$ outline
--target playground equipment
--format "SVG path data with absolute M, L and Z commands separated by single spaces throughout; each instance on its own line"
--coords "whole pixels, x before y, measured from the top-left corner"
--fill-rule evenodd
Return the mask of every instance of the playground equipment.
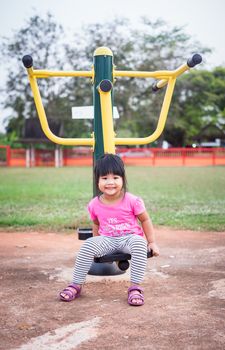
M 59 71 L 41 70 L 33 69 L 33 58 L 29 55 L 25 55 L 22 60 L 27 71 L 38 114 L 43 131 L 48 138 L 53 142 L 62 145 L 85 146 L 90 146 L 93 148 L 94 162 L 98 159 L 105 153 L 115 153 L 115 147 L 118 145 L 144 145 L 155 141 L 160 136 L 164 129 L 177 77 L 198 64 L 202 62 L 202 57 L 198 54 L 194 54 L 187 62 L 176 69 L 171 71 L 165 70 L 151 72 L 145 71 L 122 71 L 114 69 L 112 51 L 106 47 L 98 47 L 94 53 L 94 63 L 91 71 Z M 90 138 L 62 138 L 53 134 L 49 127 L 38 86 L 37 79 L 48 78 L 54 77 L 80 77 L 91 78 L 93 86 L 94 124 L 94 131 Z M 152 89 L 155 92 L 165 86 L 167 86 L 156 129 L 150 136 L 139 138 L 117 138 L 114 131 L 113 122 L 113 101 L 112 92 L 115 81 L 117 77 L 152 78 L 156 79 Z M 130 257 L 129 254 L 110 254 L 110 256 L 103 257 L 99 259 L 95 259 L 95 264 L 108 262 L 125 261 L 123 265 L 125 270 L 126 263 Z M 86 233 L 86 237 L 91 234 L 90 228 Z M 94 196 L 98 190 L 94 187 Z M 99 268 L 96 274 L 100 274 Z M 115 273 L 106 273 L 110 275 Z

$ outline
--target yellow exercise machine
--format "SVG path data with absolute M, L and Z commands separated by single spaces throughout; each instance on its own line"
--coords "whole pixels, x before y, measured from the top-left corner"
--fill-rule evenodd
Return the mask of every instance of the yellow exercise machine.
M 174 89 L 176 78 L 186 71 L 198 64 L 202 61 L 202 57 L 198 54 L 194 54 L 187 62 L 176 69 L 171 71 L 167 70 L 163 70 L 151 72 L 145 71 L 124 71 L 116 70 L 113 65 L 113 55 L 111 50 L 106 47 L 100 47 L 95 50 L 94 55 L 94 65 L 92 71 L 57 71 L 33 69 L 33 60 L 31 56 L 27 55 L 23 57 L 23 61 L 24 65 L 27 69 L 29 79 L 42 129 L 48 139 L 55 143 L 62 145 L 92 146 L 94 150 L 99 142 L 103 142 L 103 148 L 101 153 L 115 153 L 115 145 L 141 145 L 150 143 L 154 141 L 160 136 L 164 129 Z M 95 111 L 94 116 L 95 129 L 100 129 L 100 131 L 95 131 L 91 138 L 62 138 L 57 136 L 52 133 L 49 127 L 38 86 L 37 79 L 48 78 L 54 77 L 82 77 L 91 78 L 94 88 L 94 107 Z M 153 78 L 157 80 L 153 86 L 153 91 L 156 91 L 167 85 L 167 87 L 164 98 L 156 129 L 152 134 L 146 137 L 138 138 L 119 138 L 115 137 L 113 125 L 112 92 L 114 82 L 116 77 Z M 100 100 L 100 111 L 99 108 L 99 98 Z

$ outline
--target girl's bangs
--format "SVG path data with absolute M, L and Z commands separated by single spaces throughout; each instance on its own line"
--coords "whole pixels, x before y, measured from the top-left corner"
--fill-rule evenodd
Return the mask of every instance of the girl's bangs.
M 100 161 L 98 165 L 98 169 L 96 169 L 98 174 L 98 176 L 105 176 L 109 174 L 113 174 L 118 175 L 122 177 L 124 176 L 125 172 L 124 168 L 122 163 L 120 164 L 121 161 L 119 157 L 117 161 L 117 159 L 104 159 L 104 161 Z

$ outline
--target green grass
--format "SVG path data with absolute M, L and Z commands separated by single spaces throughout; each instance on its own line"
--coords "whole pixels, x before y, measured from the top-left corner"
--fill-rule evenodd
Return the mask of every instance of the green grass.
M 79 226 L 91 225 L 85 208 L 92 195 L 92 169 L 88 167 L 75 168 L 36 168 L 28 169 L 4 168 L 0 169 L 0 227 L 24 230 L 53 230 L 62 231 Z M 185 168 L 171 168 L 127 167 L 127 174 L 129 191 L 143 198 L 154 224 L 158 226 L 162 225 L 176 228 L 200 230 L 225 231 L 225 167 Z

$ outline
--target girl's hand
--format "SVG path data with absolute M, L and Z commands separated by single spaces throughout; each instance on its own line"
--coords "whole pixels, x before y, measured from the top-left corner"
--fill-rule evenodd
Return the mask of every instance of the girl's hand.
M 151 250 L 152 250 L 153 256 L 159 256 L 159 249 L 156 243 L 152 242 L 153 243 L 148 243 L 148 249 Z

